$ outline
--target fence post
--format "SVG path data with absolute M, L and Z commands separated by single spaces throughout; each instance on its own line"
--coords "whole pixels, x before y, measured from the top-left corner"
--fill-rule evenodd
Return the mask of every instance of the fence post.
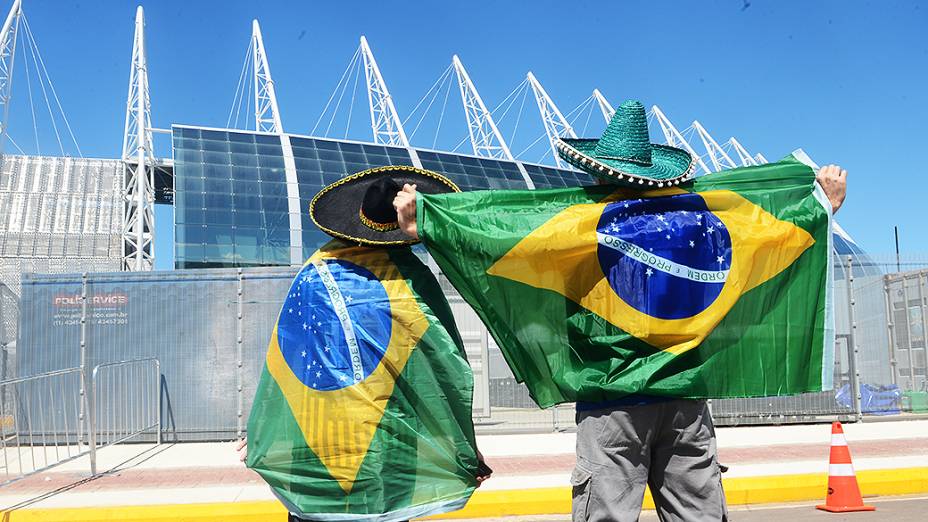
M 89 431 L 95 428 L 86 422 L 86 409 L 89 403 L 86 391 L 86 348 L 87 340 L 86 336 L 87 320 L 87 292 L 88 276 L 87 272 L 83 272 L 81 281 L 81 306 L 79 350 L 80 365 L 79 416 L 77 428 L 78 432 L 78 452 L 83 442 L 83 428 L 85 427 Z
M 896 344 L 895 337 L 895 331 L 894 316 L 892 304 L 891 289 L 892 282 L 889 275 L 883 275 L 884 285 L 885 303 L 888 334 L 891 377 L 891 384 L 897 385 L 897 363 L 895 349 Z
M 856 419 L 859 423 L 863 419 L 861 406 L 860 377 L 858 366 L 858 348 L 856 342 L 856 331 L 857 327 L 856 318 L 856 303 L 853 291 L 853 257 L 849 255 L 847 258 L 847 291 L 848 299 L 849 327 L 848 346 L 849 354 L 849 370 L 851 381 L 853 403 Z
M 243 410 L 244 406 L 243 389 L 244 376 L 243 375 L 243 337 L 244 333 L 243 316 L 243 312 L 244 276 L 243 269 L 239 267 L 238 272 L 237 307 L 237 395 L 238 399 L 237 414 L 237 438 L 242 438 L 244 428 L 243 421 Z
M 911 325 L 911 320 L 909 309 L 909 296 L 907 278 L 903 273 L 901 280 L 902 284 L 904 305 L 903 306 L 903 317 L 906 327 L 906 349 L 909 368 L 909 381 L 908 386 L 910 391 L 914 391 L 915 383 L 913 349 Z
M 156 431 L 158 445 L 162 445 L 162 413 L 161 390 L 161 380 L 160 359 L 156 359 L 155 364 L 156 371 L 155 373 L 156 379 L 155 379 L 157 416 Z
M 922 325 L 922 340 L 925 363 L 925 374 L 923 382 L 923 388 L 928 388 L 928 341 L 928 318 L 926 318 L 926 309 L 922 278 L 926 276 L 924 271 L 919 271 L 917 275 L 918 294 L 919 302 L 919 307 Z M 913 380 L 913 392 L 916 388 Z

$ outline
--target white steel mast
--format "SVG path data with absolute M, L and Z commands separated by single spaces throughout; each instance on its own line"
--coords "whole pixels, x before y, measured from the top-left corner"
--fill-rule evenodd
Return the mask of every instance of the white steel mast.
M 475 155 L 483 157 L 509 160 L 515 163 L 529 189 L 534 189 L 535 185 L 522 164 L 516 161 L 496 125 L 490 112 L 486 107 L 458 56 L 454 55 L 452 61 L 457 76 L 468 127 L 470 139 Z
M 454 55 L 452 61 L 458 78 L 461 95 L 467 120 L 470 138 L 474 152 L 477 156 L 515 161 L 508 146 L 499 131 L 490 113 L 487 109 L 458 56 Z
M 654 104 L 651 111 L 652 114 L 657 120 L 665 137 L 666 144 L 687 150 L 706 175 L 712 172 L 700 156 L 686 140 L 679 131 L 666 116 L 658 106 Z
M 739 158 L 741 162 L 742 166 L 753 166 L 758 164 L 757 162 L 751 155 L 740 143 L 735 137 L 731 137 L 728 142 L 732 147 L 735 151 Z
M 553 156 L 558 167 L 563 168 L 568 168 L 567 164 L 561 160 L 557 152 L 557 140 L 562 137 L 573 138 L 577 137 L 574 131 L 531 71 L 527 72 L 527 79 L 534 93 L 540 113 L 549 141 Z
M 705 147 L 709 155 L 710 160 L 714 166 L 717 172 L 729 168 L 736 168 L 737 166 L 732 159 L 700 123 L 695 119 L 692 125 L 694 129 L 699 136 Z
M 7 134 L 8 126 L 9 105 L 11 97 L 12 78 L 13 74 L 16 42 L 19 23 L 22 12 L 21 7 L 21 0 L 15 0 L 0 31 L 0 105 L 2 105 L 2 121 L 0 121 L 0 155 Z
M 257 132 L 282 133 L 283 129 L 277 102 L 276 94 L 258 20 L 256 18 L 253 22 L 252 45 L 252 54 L 254 77 L 255 128 Z
M 154 212 L 153 151 L 151 114 L 144 34 L 144 14 L 142 6 L 137 7 L 133 48 L 132 54 L 122 157 L 125 169 L 125 185 L 123 197 L 125 206 L 123 229 L 123 269 L 131 271 L 152 270 L 154 263 L 153 241 L 154 231 Z
M 607 124 L 610 122 L 615 112 L 615 110 L 612 106 L 604 96 L 598 89 L 593 89 L 593 96 L 597 103 L 600 109 Z
M 409 143 L 400 119 L 397 113 L 392 99 L 365 36 L 361 35 L 360 40 L 360 49 L 363 60 L 368 93 L 373 137 L 375 143 L 397 146 L 409 147 Z

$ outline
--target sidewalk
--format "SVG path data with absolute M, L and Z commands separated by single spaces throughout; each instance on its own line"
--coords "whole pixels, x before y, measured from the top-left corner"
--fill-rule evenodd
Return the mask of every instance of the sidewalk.
M 88 521 L 131 517 L 135 520 L 223 520 L 283 520 L 284 511 L 259 476 L 240 465 L 231 443 L 188 443 L 159 446 L 127 445 L 107 448 L 98 454 L 98 470 L 110 470 L 98 478 L 88 480 L 89 463 L 85 457 L 0 488 L 0 508 L 6 509 L 4 521 L 59 520 Z M 724 476 L 727 496 L 732 505 L 818 499 L 824 498 L 827 480 L 830 428 L 828 424 L 791 426 L 718 428 L 719 461 L 731 468 Z M 476 493 L 466 509 L 448 516 L 463 518 L 569 512 L 570 496 L 569 476 L 574 463 L 575 434 L 566 433 L 477 436 L 480 447 L 495 475 Z M 894 495 L 928 492 L 928 420 L 846 424 L 845 430 L 864 495 Z

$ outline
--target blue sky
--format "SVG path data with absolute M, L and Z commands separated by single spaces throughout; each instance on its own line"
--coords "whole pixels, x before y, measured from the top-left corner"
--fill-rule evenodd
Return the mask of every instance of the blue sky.
M 532 70 L 565 114 L 584 101 L 596 86 L 615 104 L 636 97 L 647 105 L 658 104 L 681 130 L 698 118 L 720 142 L 734 135 L 750 150 L 774 160 L 801 146 L 820 163 L 838 162 L 850 171 L 850 196 L 839 220 L 864 248 L 877 254 L 893 251 L 892 226 L 899 225 L 903 251 L 925 253 L 924 164 L 928 102 L 928 7 L 914 2 L 836 2 L 725 0 L 693 2 L 459 2 L 451 3 L 387 2 L 169 1 L 146 2 L 147 40 L 154 125 L 167 129 L 173 122 L 225 127 L 254 18 L 260 18 L 286 131 L 308 135 L 364 33 L 368 38 L 400 113 L 404 119 L 448 65 L 453 53 L 459 54 L 488 106 L 495 107 Z M 117 157 L 121 147 L 135 2 L 104 0 L 75 2 L 24 0 L 24 10 L 84 156 Z M 458 92 L 451 90 L 438 140 L 434 138 L 443 98 L 429 111 L 413 145 L 451 149 L 466 134 Z M 36 150 L 22 58 L 17 61 L 9 134 L 30 154 Z M 519 153 L 542 132 L 534 101 L 528 97 L 511 148 Z M 39 121 L 39 145 L 46 154 L 58 149 L 32 70 L 33 94 Z M 360 85 L 347 136 L 369 141 L 365 93 Z M 344 135 L 349 88 L 330 135 Z M 170 238 L 162 232 L 157 251 L 162 268 L 170 256 Z M 515 127 L 517 105 L 499 125 L 508 139 Z M 594 112 L 587 125 L 589 135 L 601 131 L 602 117 Z M 522 159 L 536 162 L 546 149 L 532 148 Z M 169 144 L 161 138 L 159 154 L 169 155 Z M 574 124 L 582 129 L 588 120 L 584 112 Z M 170 217 L 159 211 L 159 222 Z

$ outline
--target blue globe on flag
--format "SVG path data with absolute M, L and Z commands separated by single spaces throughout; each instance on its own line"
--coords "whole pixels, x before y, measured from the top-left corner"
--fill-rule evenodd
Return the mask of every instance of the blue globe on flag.
M 708 210 L 703 199 L 696 194 L 682 194 L 665 197 L 619 201 L 606 206 L 597 226 L 598 254 L 599 263 L 613 291 L 626 303 L 642 313 L 661 319 L 682 319 L 694 316 L 708 308 L 720 294 L 728 277 L 732 254 L 732 241 L 722 221 Z

